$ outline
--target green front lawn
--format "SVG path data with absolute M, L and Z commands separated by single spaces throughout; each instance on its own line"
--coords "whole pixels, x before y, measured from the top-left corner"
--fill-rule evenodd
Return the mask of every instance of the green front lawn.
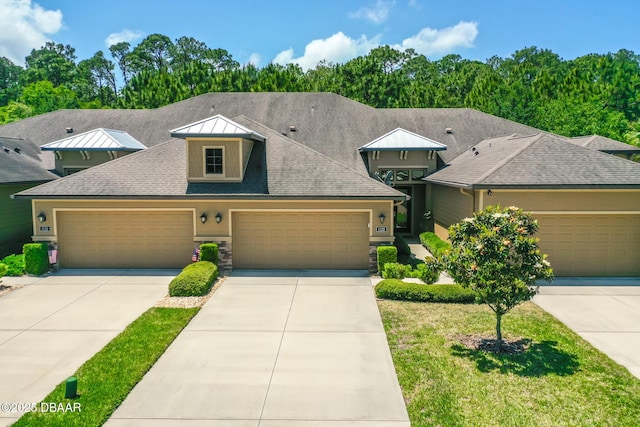
M 469 305 L 378 301 L 399 380 L 406 402 L 412 426 L 635 426 L 640 424 L 640 381 L 534 304 L 530 302 L 524 303 L 503 318 L 504 340 L 520 341 L 527 347 L 523 353 L 499 354 L 474 349 L 473 341 L 482 338 L 495 338 L 495 316 L 486 305 Z
M 101 426 L 115 410 L 197 312 L 200 308 L 151 308 L 131 324 L 92 358 L 79 368 L 75 375 L 78 381 L 78 397 L 74 399 L 65 399 L 65 383 L 60 384 L 43 401 L 46 405 L 38 404 L 39 409 L 44 407 L 47 412 L 39 412 L 29 413 L 22 417 L 14 426 Z M 59 408 L 72 409 L 65 412 L 60 411 L 52 412 L 49 404 L 63 405 Z

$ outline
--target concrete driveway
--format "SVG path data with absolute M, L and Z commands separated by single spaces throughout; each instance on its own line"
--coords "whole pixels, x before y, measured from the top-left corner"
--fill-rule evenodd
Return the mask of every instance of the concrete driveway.
M 28 285 L 0 297 L 0 403 L 37 403 L 110 341 L 128 325 L 167 293 L 167 284 L 180 271 L 168 270 L 63 270 L 47 277 L 2 278 L 4 283 L 28 283 Z M 0 412 L 0 426 L 10 424 L 22 414 Z
M 626 367 L 634 375 L 640 379 L 640 278 L 558 278 L 550 285 L 541 286 L 539 294 L 534 297 L 533 301 L 542 308 L 554 316 L 616 362 Z
M 368 426 L 409 427 L 408 417 L 367 272 L 257 271 L 234 271 L 107 422 L 106 426 L 170 426 L 185 425 L 230 426 Z

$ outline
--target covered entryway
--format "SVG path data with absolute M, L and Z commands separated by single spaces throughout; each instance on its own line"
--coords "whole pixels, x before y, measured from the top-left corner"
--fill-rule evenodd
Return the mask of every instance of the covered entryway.
M 193 211 L 103 211 L 57 211 L 57 225 L 59 264 L 61 268 L 181 268 L 190 263 L 194 246 L 193 241 Z
M 540 239 L 539 246 L 542 252 L 549 255 L 549 260 L 556 275 L 563 276 L 640 276 L 640 214 L 572 214 L 534 214 L 541 227 L 537 235 Z
M 366 212 L 252 212 L 233 212 L 233 268 L 288 269 L 368 269 L 369 225 L 370 214 Z

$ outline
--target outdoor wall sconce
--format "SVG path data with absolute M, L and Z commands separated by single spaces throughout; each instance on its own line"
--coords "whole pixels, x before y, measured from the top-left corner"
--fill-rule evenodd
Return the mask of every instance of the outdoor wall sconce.
M 40 223 L 44 223 L 46 220 L 47 219 L 45 214 L 42 212 L 37 216 L 39 217 L 37 217 L 40 222 Z
M 222 219 L 222 217 L 221 213 L 218 212 L 215 216 L 215 220 L 217 224 L 221 223 Z
M 384 213 L 380 213 L 379 218 L 381 224 L 384 224 L 384 222 L 386 218 L 385 214 Z
M 491 196 L 492 195 L 492 191 L 493 190 L 489 189 L 487 191 L 488 196 Z
M 206 213 L 202 213 L 200 217 L 202 223 L 205 224 L 207 220 L 207 216 Z

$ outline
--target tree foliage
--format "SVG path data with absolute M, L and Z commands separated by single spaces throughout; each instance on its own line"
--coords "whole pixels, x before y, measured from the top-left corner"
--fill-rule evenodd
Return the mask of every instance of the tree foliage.
M 501 320 L 503 315 L 519 304 L 532 298 L 537 292 L 536 280 L 552 281 L 553 277 L 552 269 L 537 247 L 537 239 L 532 236 L 538 230 L 538 224 L 530 215 L 515 207 L 501 208 L 497 206 L 490 206 L 457 224 L 451 226 L 448 233 L 453 248 L 441 258 L 445 268 L 456 282 L 475 291 L 479 298 L 496 313 L 496 332 L 498 345 L 502 344 Z
M 43 112 L 42 107 L 23 102 L 23 91 L 30 85 L 46 80 L 56 88 L 62 85 L 75 93 L 79 108 L 154 108 L 208 92 L 225 91 L 306 91 L 333 92 L 377 108 L 468 107 L 565 136 L 596 134 L 627 142 L 636 142 L 640 119 L 640 57 L 631 51 L 622 49 L 615 53 L 586 55 L 572 60 L 564 60 L 550 50 L 527 46 L 506 58 L 494 56 L 484 62 L 465 59 L 455 54 L 433 61 L 411 49 L 401 51 L 384 45 L 340 65 L 322 61 L 314 68 L 305 71 L 295 64 L 285 65 L 269 64 L 261 68 L 248 64 L 242 66 L 224 49 L 211 47 L 192 37 L 181 37 L 173 41 L 163 34 L 151 34 L 134 47 L 124 41 L 109 47 L 110 58 L 101 51 L 77 64 L 74 47 L 48 42 L 40 49 L 34 49 L 26 58 L 26 69 L 0 57 L 0 120 L 4 122 Z M 62 108 L 67 102 L 49 104 L 49 108 Z

